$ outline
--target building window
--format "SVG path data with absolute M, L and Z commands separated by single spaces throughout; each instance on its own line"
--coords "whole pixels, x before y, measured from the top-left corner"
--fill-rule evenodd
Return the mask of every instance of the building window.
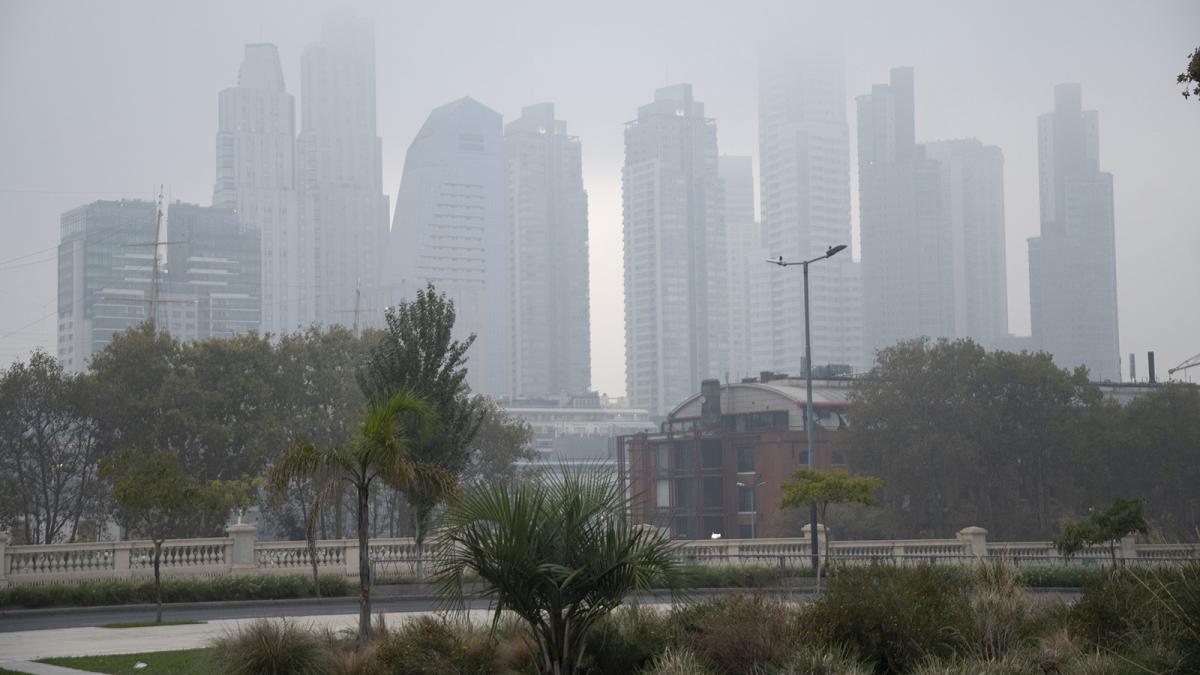
M 742 486 L 738 485 L 738 509 L 739 513 L 753 513 L 755 510 L 755 504 L 754 502 L 755 496 L 753 487 Z
M 657 464 L 658 469 L 666 471 L 669 467 L 669 446 L 666 444 L 659 444 L 656 446 Z
M 691 508 L 696 505 L 695 494 L 695 480 L 688 478 L 675 479 L 675 506 L 679 508 Z
M 754 452 L 754 446 L 742 447 L 737 449 L 737 469 L 738 473 L 752 473 L 755 471 Z
M 744 523 L 739 525 L 739 539 L 753 539 L 753 526 L 749 524 Z
M 702 442 L 702 468 L 717 468 L 723 466 L 723 449 L 721 441 L 716 439 L 707 439 Z
M 714 535 L 724 536 L 724 529 L 723 518 L 719 516 L 707 516 L 703 518 L 703 536 L 710 538 Z
M 677 539 L 689 539 L 692 535 L 688 517 L 684 516 L 679 516 L 674 519 L 674 537 Z
M 670 482 L 666 479 L 659 479 L 656 483 L 656 503 L 659 508 L 670 508 Z
M 703 499 L 703 506 L 707 508 L 720 508 L 724 506 L 723 495 L 723 479 L 719 477 L 711 477 L 709 478 L 704 478 L 702 483 Z
M 798 462 L 800 467 L 804 468 L 808 468 L 808 460 L 809 454 L 807 450 L 799 452 Z
M 675 465 L 677 469 L 695 468 L 693 444 L 688 442 L 679 442 L 675 444 Z
M 835 450 L 832 454 L 832 465 L 841 467 L 846 466 L 846 463 L 844 453 Z

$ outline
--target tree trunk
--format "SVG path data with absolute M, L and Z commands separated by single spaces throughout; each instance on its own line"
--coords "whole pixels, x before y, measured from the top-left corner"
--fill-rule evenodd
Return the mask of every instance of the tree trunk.
M 153 564 L 156 607 L 156 614 L 155 623 L 162 623 L 162 605 L 161 584 L 160 565 L 163 540 L 155 539 L 154 544 Z
M 358 640 L 360 648 L 364 648 L 370 637 L 371 626 L 370 621 L 371 607 L 370 588 L 369 533 L 368 529 L 369 511 L 369 490 L 366 484 L 358 487 L 357 513 L 359 549 L 360 606 Z
M 321 598 L 321 592 L 319 582 L 319 572 L 315 534 L 312 528 L 308 528 L 306 531 L 307 546 L 311 567 L 314 585 L 314 593 L 317 598 Z

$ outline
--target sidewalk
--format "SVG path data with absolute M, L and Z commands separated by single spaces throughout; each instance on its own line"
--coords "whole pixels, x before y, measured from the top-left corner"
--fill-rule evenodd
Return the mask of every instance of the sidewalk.
M 101 655 L 181 650 L 205 647 L 210 639 L 255 619 L 225 619 L 199 624 L 120 629 L 87 627 L 0 633 L 0 668 L 49 675 L 64 675 L 83 671 L 28 663 L 39 659 L 53 657 Z M 349 614 L 289 617 L 290 620 L 302 625 L 336 630 L 357 628 L 357 613 Z M 404 612 L 385 614 L 385 619 L 391 624 L 398 624 L 408 618 L 438 614 L 434 612 Z M 472 621 L 487 621 L 491 615 L 487 610 L 471 610 L 469 614 Z

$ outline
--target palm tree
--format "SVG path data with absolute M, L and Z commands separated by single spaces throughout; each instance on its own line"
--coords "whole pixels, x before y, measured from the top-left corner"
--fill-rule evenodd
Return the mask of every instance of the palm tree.
M 322 477 L 324 485 L 310 512 L 310 521 L 319 511 L 321 505 L 345 485 L 354 489 L 357 497 L 356 507 L 359 553 L 360 610 L 358 639 L 361 646 L 370 638 L 371 622 L 369 539 L 369 510 L 372 488 L 379 480 L 399 490 L 410 490 L 419 487 L 440 494 L 451 494 L 454 482 L 440 469 L 411 461 L 410 449 L 417 436 L 425 438 L 432 434 L 436 425 L 434 413 L 424 400 L 406 393 L 397 393 L 389 399 L 374 399 L 369 403 L 353 438 L 345 444 L 321 449 L 304 439 L 289 447 L 271 468 L 269 482 L 274 492 L 285 491 L 294 479 Z
M 581 665 L 589 629 L 621 603 L 627 594 L 661 584 L 674 588 L 682 575 L 670 538 L 658 528 L 631 525 L 625 513 L 630 502 L 615 475 L 575 471 L 564 467 L 556 474 L 516 483 L 489 482 L 451 500 L 443 517 L 438 543 L 435 575 L 445 605 L 459 609 L 465 608 L 464 580 L 472 572 L 484 582 L 478 596 L 491 599 L 497 621 L 502 611 L 511 611 L 527 623 L 538 645 L 541 672 L 556 675 L 575 672 Z

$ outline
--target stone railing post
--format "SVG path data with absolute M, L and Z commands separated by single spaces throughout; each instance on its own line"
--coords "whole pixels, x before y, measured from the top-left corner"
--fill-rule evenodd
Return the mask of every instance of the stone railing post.
M 1136 549 L 1136 535 L 1131 535 L 1120 538 L 1119 542 L 1119 558 L 1123 564 L 1136 561 L 1138 557 Z
M 113 568 L 114 576 L 119 579 L 128 579 L 132 577 L 131 556 L 131 551 L 133 547 L 133 543 L 129 541 L 119 541 L 114 543 L 114 555 Z
M 826 539 L 828 535 L 828 530 L 824 524 L 818 522 L 817 526 L 818 552 L 823 565 L 828 565 L 829 561 L 824 560 L 826 545 Z M 811 536 L 812 528 L 811 524 L 805 524 L 802 529 L 802 538 L 804 542 L 811 542 Z
M 7 575 L 10 565 L 8 559 L 7 544 L 12 534 L 7 530 L 0 530 L 0 589 L 8 586 Z
M 345 574 L 348 577 L 358 578 L 360 558 L 357 539 L 344 539 L 343 544 L 344 548 Z
M 987 539 L 986 541 L 987 530 L 983 528 L 975 526 L 969 526 L 958 531 L 957 536 L 958 540 L 963 543 L 968 550 L 970 554 L 977 558 L 982 558 L 987 556 Z
M 232 541 L 231 552 L 227 557 L 226 564 L 231 573 L 236 574 L 256 571 L 257 563 L 255 555 L 256 531 L 256 525 L 238 523 L 228 526 L 227 532 Z

